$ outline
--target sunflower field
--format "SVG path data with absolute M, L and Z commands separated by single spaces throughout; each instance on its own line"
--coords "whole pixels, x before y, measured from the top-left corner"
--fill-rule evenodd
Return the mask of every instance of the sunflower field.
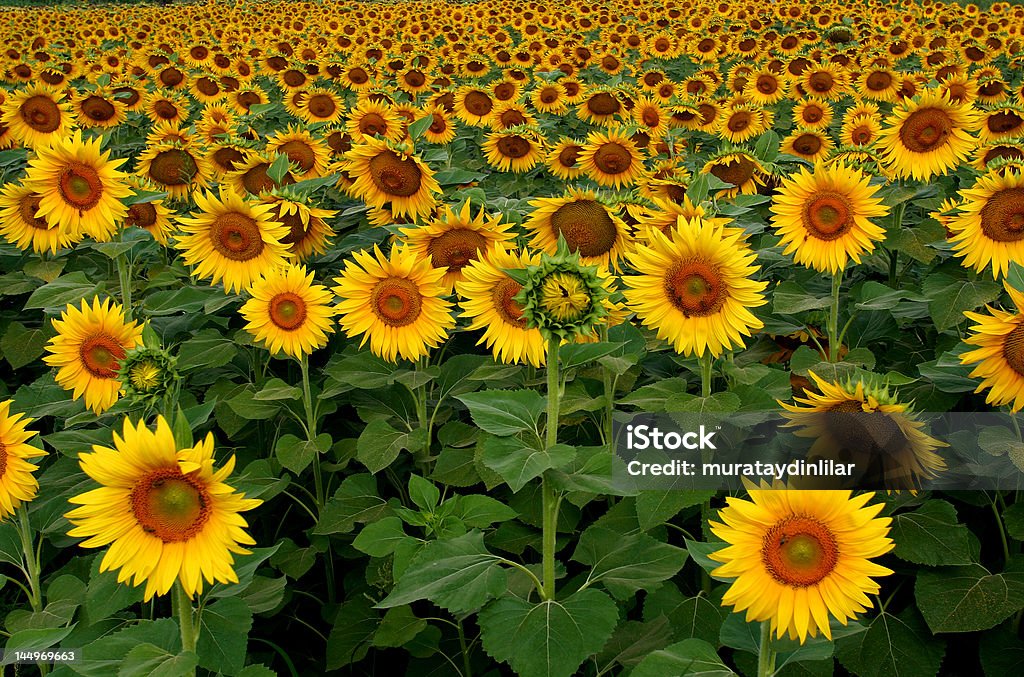
M 205 3 L 72 3 L 0 8 L 0 507 L 0 668 L 7 674 L 73 677 L 336 675 L 622 677 L 916 677 L 1024 675 L 1024 444 L 1017 415 L 1024 399 L 1024 8 L 1010 2 L 692 0 L 436 1 L 237 0 Z M 736 488 L 629 485 L 623 428 L 638 415 L 738 421 L 758 413 L 780 417 L 791 436 L 844 443 L 843 452 L 872 454 L 876 481 L 811 487 L 747 472 Z M 987 417 L 988 426 L 943 437 L 929 426 L 930 416 Z M 996 478 L 988 484 L 940 484 L 952 475 Z

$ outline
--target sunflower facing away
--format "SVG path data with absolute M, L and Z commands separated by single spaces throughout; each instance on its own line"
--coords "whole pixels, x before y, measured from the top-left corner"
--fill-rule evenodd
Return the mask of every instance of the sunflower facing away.
M 34 419 L 24 418 L 22 413 L 10 413 L 11 400 L 0 402 L 0 520 L 6 519 L 24 502 L 30 501 L 37 495 L 38 483 L 33 473 L 38 468 L 28 460 L 46 455 L 46 451 L 26 443 L 37 433 L 25 429 Z
M 72 136 L 36 150 L 36 157 L 29 162 L 24 185 L 40 195 L 38 214 L 51 224 L 66 228 L 73 234 L 84 233 L 99 241 L 110 240 L 127 213 L 127 209 L 121 200 L 133 195 L 126 175 L 117 169 L 125 160 L 109 160 L 109 152 L 100 152 L 101 140 L 84 141 L 80 132 L 76 131 Z
M 222 187 L 219 197 L 209 193 L 195 195 L 195 201 L 200 211 L 191 218 L 179 217 L 178 221 L 184 234 L 179 238 L 176 246 L 182 251 L 185 264 L 195 266 L 191 275 L 203 279 L 210 279 L 212 285 L 223 279 L 226 292 L 247 289 L 263 273 L 284 264 L 290 255 L 287 246 L 281 242 L 289 234 L 289 228 L 271 217 L 272 204 L 251 204 L 231 190 Z
M 971 267 L 980 273 L 990 266 L 993 278 L 1006 275 L 1011 261 L 1024 262 L 1024 178 L 1018 173 L 1007 169 L 1002 173 L 991 172 L 979 178 L 972 188 L 961 190 L 962 203 L 959 207 L 959 214 L 948 220 L 948 227 L 951 232 L 954 251 L 964 258 L 964 265 Z
M 122 434 L 113 433 L 114 448 L 94 445 L 92 453 L 80 453 L 79 461 L 83 471 L 102 486 L 68 500 L 78 506 L 64 515 L 75 526 L 68 533 L 72 537 L 87 537 L 80 545 L 89 548 L 111 546 L 103 556 L 99 571 L 118 570 L 118 581 L 138 586 L 146 582 L 144 600 L 167 593 L 177 580 L 190 598 L 202 592 L 205 584 L 238 582 L 232 554 L 250 554 L 243 546 L 256 543 L 244 530 L 248 525 L 240 514 L 262 504 L 259 499 L 247 499 L 225 482 L 236 464 L 233 456 L 218 470 L 214 468 L 212 432 L 191 448 L 178 449 L 167 421 L 159 415 L 154 432 L 141 421 L 135 426 L 126 417 Z
M 387 258 L 375 244 L 373 253 L 358 251 L 347 263 L 333 290 L 340 300 L 337 306 L 339 323 L 349 338 L 362 335 L 360 347 L 368 342 L 373 353 L 391 362 L 397 362 L 396 357 L 414 361 L 442 342 L 455 323 L 450 311 L 453 304 L 443 298 L 446 292 L 442 285 L 446 270 L 433 267 L 429 260 L 401 247 L 394 247 Z
M 91 307 L 83 298 L 80 308 L 70 304 L 62 311 L 61 320 L 53 319 L 53 325 L 58 334 L 50 340 L 46 348 L 49 354 L 44 357 L 45 364 L 58 368 L 55 381 L 65 389 L 73 391 L 73 400 L 84 396 L 85 405 L 98 415 L 113 405 L 119 396 L 120 384 L 117 377 L 120 363 L 128 350 L 142 344 L 142 328 L 135 322 L 126 323 L 122 306 L 107 299 L 100 303 L 99 298 L 94 298 Z
M 985 403 L 995 406 L 1009 405 L 1013 414 L 1024 408 L 1024 294 L 1004 282 L 1005 288 L 1017 309 L 1016 314 L 986 306 L 989 314 L 965 311 L 965 316 L 977 323 L 971 327 L 972 334 L 963 342 L 975 348 L 961 354 L 961 364 L 976 365 L 969 377 L 983 379 L 974 392 L 979 393 L 989 388 Z
M 890 551 L 895 546 L 888 536 L 891 519 L 876 517 L 885 504 L 866 505 L 873 496 L 871 492 L 852 497 L 849 491 L 791 490 L 764 486 L 749 490 L 750 500 L 728 496 L 727 506 L 718 512 L 719 521 L 710 521 L 711 531 L 728 545 L 708 556 L 721 564 L 711 574 L 735 579 L 721 601 L 738 612 L 746 610 L 746 622 L 769 621 L 772 634 L 779 638 L 785 635 L 801 642 L 820 633 L 831 640 L 830 615 L 843 625 L 872 606 L 867 594 L 877 594 L 881 588 L 872 578 L 892 574 L 891 570 L 869 561 Z
M 726 233 L 721 225 L 699 219 L 681 220 L 670 238 L 654 228 L 647 230 L 645 243 L 637 245 L 629 258 L 637 274 L 622 277 L 627 288 L 624 292 L 627 303 L 644 325 L 656 329 L 658 338 L 668 341 L 679 354 L 703 356 L 706 350 L 716 357 L 726 350 L 743 347 L 743 337 L 762 327 L 763 323 L 749 310 L 767 303 L 762 293 L 768 283 L 750 279 L 759 269 L 754 263 L 756 257 L 743 240 L 741 232 Z
M 245 328 L 258 342 L 262 342 L 273 355 L 281 351 L 298 359 L 322 347 L 327 344 L 327 334 L 333 332 L 331 321 L 334 311 L 328 303 L 332 295 L 326 287 L 313 283 L 313 272 L 307 273 L 305 266 L 288 265 L 269 272 L 253 284 L 250 290 L 252 297 L 240 308 L 240 313 L 248 323 Z
M 845 463 L 854 462 L 859 474 L 854 481 L 860 486 L 883 487 L 888 490 L 917 490 L 923 480 L 932 479 L 947 466 L 945 461 L 935 452 L 935 448 L 949 446 L 928 435 L 923 429 L 925 424 L 916 418 L 910 406 L 900 402 L 884 387 L 862 380 L 830 383 L 811 371 L 810 375 L 821 394 L 805 390 L 806 397 L 794 397 L 795 405 L 779 402 L 785 411 L 786 427 L 799 428 L 793 433 L 799 437 L 815 439 L 809 450 L 810 460 L 827 459 Z
M 482 343 L 492 350 L 494 357 L 505 363 L 527 363 L 539 368 L 546 361 L 545 343 L 538 328 L 528 328 L 521 306 L 514 299 L 523 287 L 507 274 L 505 270 L 522 270 L 540 263 L 540 254 L 524 251 L 507 250 L 498 246 L 482 257 L 471 261 L 462 271 L 462 279 L 455 283 L 456 290 L 463 299 L 460 304 L 463 311 L 462 316 L 470 320 L 469 330 L 484 330 L 478 344 Z
M 884 239 L 884 230 L 870 220 L 885 216 L 889 211 L 875 195 L 879 188 L 869 186 L 869 177 L 859 170 L 835 163 L 829 166 L 817 165 L 813 173 L 801 168 L 799 173 L 784 180 L 772 203 L 773 220 L 786 255 L 793 253 L 796 262 L 822 272 L 839 273 L 850 259 L 859 263 L 861 254 L 872 251 L 876 242 Z
M 906 100 L 895 108 L 880 136 L 879 144 L 885 164 L 900 178 L 912 177 L 917 180 L 926 180 L 934 176 L 943 175 L 966 159 L 976 146 L 976 139 L 970 134 L 976 126 L 977 115 L 971 111 L 971 105 L 955 105 L 940 93 L 930 92 L 915 100 Z

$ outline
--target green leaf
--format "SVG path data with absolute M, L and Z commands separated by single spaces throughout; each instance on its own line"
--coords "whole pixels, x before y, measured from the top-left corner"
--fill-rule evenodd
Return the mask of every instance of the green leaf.
M 571 559 L 593 567 L 586 578 L 590 583 L 601 582 L 617 599 L 628 599 L 638 590 L 653 588 L 658 583 L 671 577 L 683 567 L 687 558 L 686 550 L 661 542 L 644 533 L 624 535 L 619 531 L 598 525 L 585 529 Z
M 287 174 L 289 170 L 289 158 L 287 154 L 279 153 L 273 162 L 267 170 L 267 176 L 280 186 L 284 178 Z
M 929 301 L 927 297 L 907 289 L 893 289 L 881 283 L 870 281 L 865 283 L 861 289 L 861 301 L 854 306 L 859 310 L 891 310 L 904 301 L 924 302 Z
M 36 289 L 30 296 L 23 309 L 63 309 L 69 304 L 80 306 L 79 300 L 86 299 L 91 303 L 99 288 L 97 284 L 89 278 L 85 272 L 78 271 L 64 275 L 51 282 Z
M 48 331 L 49 324 L 39 329 L 28 329 L 22 323 L 15 321 L 9 324 L 0 344 L 0 351 L 13 369 L 18 369 L 33 362 L 42 355 L 49 337 L 53 335 L 53 331 Z
M 438 505 L 440 498 L 440 492 L 436 486 L 431 482 L 418 475 L 413 474 L 409 476 L 408 488 L 411 501 L 424 512 L 432 512 Z
M 722 565 L 721 563 L 711 559 L 709 555 L 722 549 L 729 544 L 722 542 L 707 542 L 684 539 L 687 550 L 691 558 L 715 580 L 730 582 L 733 579 L 714 576 L 711 572 Z
M 149 203 L 165 199 L 169 194 L 165 191 L 149 191 L 136 188 L 133 188 L 133 194 L 123 201 L 125 205 L 130 206 L 137 204 Z
M 977 563 L 966 566 L 954 567 L 933 571 L 925 570 L 918 573 L 915 589 L 915 594 L 920 611 L 932 632 L 967 632 L 985 630 L 995 626 L 1020 609 L 1024 608 L 1024 573 L 1014 572 L 999 574 L 990 574 L 986 568 Z
M 560 348 L 559 353 L 559 363 L 564 370 L 584 365 L 615 352 L 626 344 L 618 343 L 598 342 L 600 343 L 569 344 Z
M 738 411 L 742 403 L 738 395 L 732 392 L 725 391 L 712 394 L 709 398 L 688 394 L 682 394 L 671 397 L 664 403 L 665 410 L 669 412 L 692 413 L 704 413 L 713 412 L 726 413 Z
M 664 616 L 658 616 L 653 620 L 645 622 L 631 620 L 620 624 L 603 648 L 597 658 L 597 665 L 607 666 L 614 664 L 630 667 L 634 666 L 653 651 L 663 648 L 672 642 L 673 630 L 668 619 Z
M 1016 290 L 1024 292 L 1024 265 L 1015 261 L 1010 260 L 1009 267 L 1005 281 Z
M 356 522 L 371 522 L 384 516 L 389 510 L 386 501 L 379 496 L 376 480 L 372 474 L 357 474 L 345 478 L 336 493 L 327 503 L 314 530 L 314 534 L 320 535 L 351 532 Z
M 987 677 L 1003 677 L 1009 675 L 1024 674 L 1024 644 L 1013 630 L 1012 623 L 1008 622 L 996 630 L 982 634 L 979 643 L 979 651 L 981 664 Z
M 645 596 L 643 608 L 644 619 L 650 620 L 662 615 L 669 619 L 676 639 L 697 638 L 717 645 L 723 621 L 728 612 L 703 594 L 686 598 L 674 584 L 666 583 Z
M 327 643 L 326 664 L 327 670 L 334 670 L 361 661 L 367 654 L 380 620 L 378 614 L 373 610 L 371 601 L 360 595 L 351 598 L 343 603 L 339 609 Z
M 389 609 L 385 614 L 373 638 L 373 645 L 379 647 L 401 647 L 411 640 L 418 634 L 427 627 L 427 622 L 415 616 L 409 606 L 406 605 Z
M 255 393 L 253 399 L 259 401 L 298 400 L 302 398 L 302 390 L 298 387 L 290 385 L 277 377 L 266 382 L 260 390 Z
M 380 419 L 370 422 L 361 432 L 356 445 L 357 452 L 356 457 L 362 463 L 373 473 L 379 472 L 395 461 L 403 449 L 410 449 L 416 442 L 418 438 L 413 434 L 397 430 L 384 420 Z
M 199 368 L 214 369 L 226 365 L 234 358 L 238 351 L 235 343 L 217 330 L 202 330 L 179 347 L 177 355 L 177 367 L 183 372 Z
M 690 638 L 651 653 L 630 673 L 630 677 L 731 677 L 736 674 L 723 663 L 717 654 L 715 647 L 699 639 Z
M 836 639 L 836 655 L 842 665 L 860 677 L 935 677 L 939 670 L 945 650 L 945 642 L 932 636 L 914 608 L 910 606 L 898 615 L 882 612 L 872 620 L 867 632 Z
M 228 597 L 205 606 L 200 617 L 201 629 L 197 646 L 200 667 L 227 675 L 233 675 L 241 671 L 245 664 L 248 633 L 252 626 L 252 612 L 244 601 L 236 597 Z
M 665 412 L 665 404 L 667 400 L 687 393 L 687 381 L 682 378 L 666 378 L 641 387 L 618 400 L 615 404 L 634 406 L 648 412 Z
M 330 378 L 344 384 L 347 389 L 356 388 L 371 390 L 389 385 L 393 383 L 397 372 L 396 367 L 368 351 L 364 351 L 352 356 L 344 357 L 337 361 L 332 360 L 323 371 Z
M 373 557 L 384 557 L 392 553 L 399 544 L 407 540 L 414 540 L 404 532 L 403 522 L 398 517 L 389 516 L 369 524 L 361 530 L 352 543 L 354 548 Z
M 175 655 L 181 649 L 179 628 L 174 619 L 165 618 L 155 621 L 143 620 L 134 622 L 123 629 L 95 640 L 83 646 L 82 661 L 71 666 L 75 672 L 84 677 L 108 677 L 120 668 L 126 655 L 133 649 L 143 643 L 149 643 Z
M 894 554 L 907 561 L 930 566 L 949 565 L 965 565 L 971 563 L 969 535 L 969 531 L 965 525 L 958 523 L 956 511 L 952 504 L 942 500 L 929 500 L 913 512 L 899 514 L 894 518 L 891 536 L 895 543 Z
M 563 600 L 547 600 L 536 604 L 509 594 L 489 605 L 478 616 L 483 648 L 494 659 L 508 664 L 521 677 L 571 677 L 587 658 L 601 650 L 611 636 L 618 621 L 618 608 L 611 598 L 597 590 L 587 589 L 576 592 Z
M 456 615 L 473 612 L 506 590 L 507 574 L 498 563 L 499 558 L 489 553 L 484 545 L 482 533 L 474 530 L 456 538 L 431 541 L 419 551 L 409 564 L 389 595 L 376 608 L 392 608 L 426 598 Z
M 1002 517 L 1008 534 L 1013 538 L 1017 540 L 1024 540 L 1024 502 L 1019 502 L 1011 505 L 1003 512 Z
M 111 616 L 117 612 L 131 605 L 142 601 L 144 586 L 137 587 L 124 583 L 117 583 L 117 573 L 112 571 L 99 572 L 99 567 L 102 557 L 95 557 L 93 563 L 83 607 L 85 614 L 84 620 L 88 624 L 95 624 Z
M 518 516 L 518 512 L 490 496 L 476 494 L 457 497 L 454 512 L 469 528 L 485 528 L 496 522 L 505 522 Z
M 922 281 L 922 290 L 925 296 L 929 298 L 929 312 L 938 330 L 943 331 L 958 325 L 965 321 L 964 311 L 973 310 L 996 299 L 1002 291 L 1001 285 L 990 279 L 980 278 L 973 280 L 956 279 L 944 273 L 933 273 Z
M 280 437 L 275 446 L 275 455 L 283 467 L 297 474 L 301 472 L 317 459 L 319 455 L 327 453 L 330 449 L 332 442 L 331 435 L 322 432 L 314 441 L 300 439 L 294 435 L 287 434 Z
M 72 624 L 66 627 L 30 629 L 17 631 L 10 635 L 4 646 L 5 653 L 3 665 L 11 664 L 15 658 L 14 650 L 18 649 L 27 650 L 41 650 L 48 649 L 58 644 L 74 630 L 77 624 Z
M 117 673 L 118 677 L 180 677 L 193 674 L 199 660 L 198 656 L 192 652 L 173 654 L 162 648 L 149 643 L 143 643 L 131 649 L 124 658 L 124 662 Z
M 636 498 L 636 512 L 641 529 L 647 531 L 662 524 L 676 515 L 685 508 L 703 503 L 715 495 L 713 490 L 706 491 L 688 490 L 646 490 L 640 492 Z
M 540 450 L 527 445 L 517 438 L 511 437 L 488 437 L 483 443 L 483 463 L 489 468 L 499 474 L 514 492 L 518 492 L 526 483 L 542 474 L 546 469 L 563 467 L 571 462 L 577 453 L 574 448 L 566 445 L 559 444 L 546 450 Z
M 418 141 L 421 136 L 428 130 L 433 123 L 433 115 L 427 115 L 424 117 L 419 119 L 408 125 L 408 134 L 412 141 Z
M 255 393 L 253 385 L 247 385 L 226 401 L 227 406 L 238 416 L 247 420 L 261 420 L 273 418 L 280 410 L 281 405 L 271 402 L 260 402 L 255 399 Z
M 825 308 L 831 304 L 831 299 L 828 295 L 820 296 L 813 295 L 797 283 L 790 281 L 785 281 L 775 287 L 772 294 L 773 298 L 773 312 L 778 314 L 791 315 L 811 310 Z
M 545 399 L 536 390 L 486 390 L 455 397 L 468 407 L 473 420 L 479 428 L 494 435 L 509 436 L 524 431 L 537 432 L 540 416 L 545 408 Z

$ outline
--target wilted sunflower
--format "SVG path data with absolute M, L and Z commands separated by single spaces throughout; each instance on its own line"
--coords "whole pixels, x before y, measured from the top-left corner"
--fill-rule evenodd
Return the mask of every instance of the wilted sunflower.
M 41 198 L 39 194 L 17 182 L 9 182 L 0 191 L 0 236 L 20 249 L 38 252 L 55 252 L 60 248 L 69 246 L 80 238 L 59 223 L 51 225 L 44 217 L 36 216 Z
M 462 278 L 462 272 L 469 263 L 480 258 L 514 237 L 514 232 L 510 232 L 512 224 L 502 222 L 501 215 L 488 216 L 483 208 L 473 218 L 469 199 L 457 213 L 446 205 L 444 211 L 423 226 L 401 229 L 402 239 L 408 250 L 421 258 L 429 258 L 432 266 L 447 271 L 440 284 L 450 292 L 455 283 Z
M 635 184 L 644 171 L 641 152 L 630 138 L 616 129 L 607 133 L 599 132 L 591 133 L 583 145 L 579 158 L 580 167 L 587 175 L 600 185 L 618 188 Z
M 31 501 L 36 495 L 38 488 L 38 482 L 33 474 L 37 467 L 28 460 L 47 455 L 44 450 L 26 443 L 35 435 L 35 431 L 26 430 L 26 426 L 32 423 L 34 419 L 24 418 L 22 413 L 11 414 L 10 409 L 13 400 L 0 401 L 0 520 L 10 517 L 22 503 Z
M 745 337 L 764 325 L 749 310 L 767 303 L 762 293 L 768 283 L 751 279 L 758 269 L 755 255 L 744 241 L 740 232 L 727 232 L 718 224 L 698 219 L 681 221 L 669 238 L 654 228 L 648 230 L 642 243 L 638 243 L 628 258 L 636 273 L 621 278 L 626 287 L 624 294 L 629 308 L 635 312 L 644 325 L 656 329 L 658 337 L 669 342 L 678 354 L 703 356 L 707 352 L 716 357 L 726 350 L 743 347 Z
M 213 464 L 214 440 L 211 432 L 195 446 L 179 450 L 167 421 L 159 415 L 153 432 L 141 420 L 135 426 L 126 417 L 122 434 L 113 433 L 114 449 L 94 444 L 92 452 L 78 455 L 83 471 L 102 486 L 69 499 L 76 507 L 64 515 L 75 526 L 67 533 L 74 537 L 88 537 L 80 545 L 90 548 L 111 545 L 100 563 L 100 572 L 119 569 L 118 581 L 138 586 L 146 582 L 144 597 L 147 601 L 155 594 L 166 594 L 177 580 L 190 598 L 202 592 L 205 584 L 238 582 L 232 554 L 250 554 L 242 546 L 256 543 L 243 529 L 248 525 L 239 513 L 253 509 L 263 502 L 257 499 L 247 499 L 225 482 L 236 464 L 233 456 L 217 471 Z
M 38 214 L 52 224 L 66 228 L 73 234 L 84 233 L 99 241 L 109 240 L 125 217 L 127 209 L 121 201 L 132 194 L 126 175 L 117 169 L 125 160 L 110 160 L 109 152 L 100 152 L 101 140 L 84 141 L 80 131 L 75 131 L 73 135 L 48 146 L 36 149 L 36 157 L 30 160 L 24 181 L 25 187 L 40 195 Z
M 579 252 L 583 264 L 609 267 L 619 271 L 620 260 L 631 245 L 631 239 L 624 223 L 614 211 L 597 201 L 595 193 L 571 189 L 563 197 L 539 198 L 530 202 L 533 211 L 524 225 L 533 235 L 529 246 L 552 255 L 556 254 L 559 237 L 563 238 L 571 252 Z
M 947 465 L 934 449 L 949 446 L 933 438 L 924 431 L 924 422 L 916 418 L 910 406 L 901 402 L 884 387 L 862 379 L 830 383 L 811 371 L 809 373 L 821 394 L 805 390 L 805 397 L 794 397 L 795 405 L 779 401 L 785 411 L 786 427 L 797 428 L 794 435 L 815 440 L 808 452 L 809 460 L 828 459 L 844 463 L 854 462 L 859 476 L 848 480 L 862 486 L 874 486 L 891 490 L 915 490 L 921 487 L 921 481 L 935 478 Z
M 786 635 L 803 643 L 808 636 L 831 638 L 830 615 L 843 624 L 871 606 L 866 594 L 877 594 L 881 588 L 871 577 L 890 575 L 893 571 L 869 561 L 890 551 L 895 546 L 888 536 L 891 519 L 876 517 L 885 504 L 865 505 L 874 495 L 868 492 L 852 498 L 850 491 L 804 491 L 765 486 L 749 490 L 750 501 L 728 496 L 726 507 L 717 513 L 721 522 L 710 521 L 711 531 L 728 545 L 708 556 L 721 564 L 711 575 L 735 578 L 721 601 L 738 612 L 746 610 L 746 622 L 769 621 L 772 634 L 780 638 Z
M 957 105 L 952 103 L 940 93 L 929 91 L 916 100 L 905 100 L 894 109 L 893 115 L 888 118 L 879 142 L 883 160 L 897 176 L 925 180 L 938 175 L 944 175 L 967 157 L 975 147 L 976 141 L 970 133 L 976 127 L 976 115 L 969 105 Z
M 251 297 L 240 309 L 240 313 L 247 322 L 245 329 L 259 342 L 263 343 L 272 355 L 281 351 L 298 359 L 326 345 L 328 339 L 327 334 L 333 332 L 331 319 L 335 310 L 328 304 L 332 294 L 326 287 L 313 283 L 313 274 L 300 265 L 287 265 L 269 272 L 252 284 L 250 291 Z
M 489 133 L 481 145 L 482 150 L 489 165 L 502 172 L 523 173 L 530 170 L 539 163 L 542 157 L 542 149 L 536 133 L 527 127 L 516 127 Z
M 507 363 L 527 363 L 539 368 L 546 360 L 545 343 L 538 328 L 527 328 L 527 321 L 522 312 L 522 308 L 514 299 L 523 287 L 507 274 L 506 270 L 525 270 L 527 266 L 539 264 L 540 254 L 525 251 L 507 250 L 502 246 L 498 246 L 468 264 L 462 271 L 462 279 L 454 284 L 461 298 L 462 317 L 470 319 L 469 330 L 484 330 L 478 344 L 484 344 L 491 349 L 495 359 Z
M 375 244 L 373 254 L 365 251 L 354 252 L 352 260 L 348 261 L 333 290 L 340 300 L 337 306 L 339 324 L 350 338 L 361 335 L 360 348 L 368 342 L 373 353 L 390 362 L 396 362 L 397 356 L 413 362 L 442 343 L 455 322 L 451 314 L 452 304 L 443 298 L 446 292 L 441 283 L 446 271 L 432 267 L 428 258 L 420 257 L 400 247 L 394 247 L 387 258 Z
M 280 243 L 285 245 L 296 260 L 302 261 L 312 256 L 326 252 L 334 233 L 331 227 L 325 220 L 335 216 L 337 211 L 308 206 L 304 197 L 290 193 L 288 188 L 261 194 L 259 203 L 272 205 L 269 215 L 273 221 L 279 221 L 288 228 L 288 234 L 281 238 Z
M 772 203 L 773 222 L 781 238 L 780 243 L 787 255 L 793 253 L 796 262 L 821 272 L 840 273 L 850 258 L 859 264 L 861 254 L 872 251 L 876 243 L 884 238 L 884 229 L 871 221 L 888 213 L 880 198 L 874 197 L 879 188 L 869 186 L 870 176 L 839 163 L 817 165 L 813 173 L 804 168 L 784 180 Z
M 117 378 L 120 361 L 128 350 L 142 344 L 142 328 L 135 322 L 126 323 L 122 306 L 107 299 L 100 303 L 99 298 L 94 298 L 91 307 L 83 298 L 80 309 L 69 303 L 59 319 L 53 319 L 53 325 L 57 333 L 45 347 L 49 354 L 44 357 L 45 364 L 59 368 L 54 380 L 65 389 L 73 391 L 73 399 L 77 400 L 84 395 L 85 405 L 98 415 L 113 405 L 118 397 L 121 386 Z
M 1010 262 L 1024 262 L 1024 176 L 1007 168 L 1000 173 L 993 171 L 979 178 L 972 188 L 960 190 L 962 202 L 959 208 L 959 214 L 950 220 L 948 226 L 953 235 L 952 240 L 955 252 L 964 258 L 964 264 L 982 273 L 989 265 L 994 279 L 1007 275 Z
M 3 104 L 1 121 L 7 128 L 12 136 L 26 146 L 33 148 L 44 146 L 66 137 L 74 125 L 75 121 L 70 104 L 61 101 L 61 94 L 52 90 L 44 85 L 40 84 L 11 92 Z
M 260 275 L 284 264 L 290 255 L 281 240 L 289 234 L 288 228 L 271 216 L 272 204 L 251 204 L 228 188 L 222 187 L 219 197 L 211 193 L 198 193 L 194 196 L 199 212 L 193 212 L 192 218 L 178 217 L 183 234 L 175 245 L 181 250 L 185 264 L 193 266 L 192 275 L 215 284 L 223 279 L 225 291 L 247 290 Z
M 435 194 L 441 194 L 440 186 L 434 178 L 432 170 L 408 149 L 390 146 L 386 141 L 368 137 L 365 142 L 354 146 L 342 163 L 342 169 L 355 179 L 350 191 L 353 196 L 376 208 L 390 202 L 392 212 L 397 215 L 408 215 L 424 216 L 430 213 L 437 204 Z
M 1024 294 L 1004 282 L 1004 287 L 1016 307 L 1016 313 L 999 310 L 987 305 L 988 315 L 965 310 L 964 315 L 977 323 L 969 329 L 973 332 L 963 342 L 976 348 L 963 353 L 960 357 L 961 364 L 976 365 L 969 377 L 983 379 L 974 392 L 979 393 L 989 388 L 985 403 L 995 406 L 1009 405 L 1012 413 L 1020 411 L 1024 406 Z

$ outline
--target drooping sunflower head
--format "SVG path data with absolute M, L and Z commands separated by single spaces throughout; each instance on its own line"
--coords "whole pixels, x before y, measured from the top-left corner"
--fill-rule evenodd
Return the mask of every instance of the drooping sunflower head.
M 716 154 L 710 157 L 701 170 L 701 173 L 710 174 L 727 183 L 732 184 L 732 188 L 724 188 L 719 192 L 719 196 L 727 198 L 756 193 L 759 186 L 764 186 L 767 179 L 770 175 L 768 171 L 753 154 L 743 151 L 733 150 Z
M 778 230 L 785 255 L 793 253 L 796 262 L 822 272 L 839 273 L 850 259 L 859 263 L 861 254 L 874 250 L 874 243 L 884 238 L 884 230 L 870 220 L 888 214 L 888 209 L 875 195 L 879 187 L 869 185 L 870 177 L 858 170 L 851 169 L 839 163 L 828 165 L 817 165 L 812 173 L 801 167 L 799 173 L 784 180 L 772 204 L 773 221 Z
M 34 419 L 24 417 L 21 413 L 11 413 L 10 408 L 13 400 L 0 401 L 0 519 L 8 519 L 22 503 L 30 501 L 35 497 L 38 489 L 38 483 L 33 473 L 38 468 L 29 460 L 46 455 L 45 450 L 27 443 L 36 433 L 26 428 Z
M 167 421 L 159 415 L 152 431 L 140 420 L 136 426 L 126 417 L 122 433 L 113 432 L 113 448 L 94 445 L 92 452 L 78 455 L 83 472 L 102 486 L 69 499 L 76 507 L 64 515 L 75 526 L 67 534 L 87 538 L 80 545 L 90 548 L 110 545 L 101 562 L 100 571 L 118 570 L 118 581 L 138 586 L 146 582 L 145 601 L 155 594 L 166 594 L 177 580 L 191 598 L 200 593 L 206 584 L 238 582 L 232 554 L 249 554 L 243 546 L 255 544 L 245 530 L 247 524 L 239 513 L 258 507 L 263 501 L 246 498 L 225 482 L 235 466 L 233 456 L 219 469 L 214 469 L 212 432 L 195 446 L 179 449 Z
M 764 485 L 759 489 L 749 489 L 750 501 L 731 496 L 710 527 L 727 545 L 709 556 L 721 564 L 711 574 L 735 579 L 723 597 L 723 605 L 732 606 L 738 612 L 746 610 L 747 622 L 769 621 L 772 635 L 803 641 L 820 633 L 831 639 L 830 615 L 844 624 L 870 606 L 866 594 L 877 594 L 881 587 L 872 578 L 892 574 L 891 570 L 870 561 L 895 547 L 888 535 L 891 519 L 876 517 L 885 504 L 866 505 L 874 494 L 866 493 L 852 498 L 850 491 L 804 491 Z
M 526 228 L 532 232 L 531 246 L 552 256 L 556 253 L 560 237 L 564 239 L 570 251 L 579 252 L 585 265 L 608 266 L 618 271 L 621 258 L 628 250 L 632 240 L 624 223 L 617 214 L 599 201 L 594 193 L 571 189 L 565 196 L 554 198 L 540 198 L 529 202 L 534 209 L 525 224 Z
M 298 261 L 302 261 L 312 256 L 325 253 L 335 232 L 326 220 L 335 216 L 338 212 L 309 206 L 309 197 L 288 188 L 281 188 L 262 194 L 259 200 L 261 204 L 271 205 L 272 209 L 269 213 L 273 220 L 281 222 L 289 231 L 280 241 Z
M 578 159 L 583 149 L 583 143 L 570 137 L 562 137 L 548 153 L 546 162 L 551 173 L 564 181 L 572 180 L 582 175 L 584 171 Z
M 206 186 L 212 174 L 210 163 L 194 148 L 176 142 L 164 142 L 148 146 L 139 158 L 137 173 L 147 180 L 155 184 L 168 193 L 171 198 L 180 199 L 189 195 L 192 191 Z

